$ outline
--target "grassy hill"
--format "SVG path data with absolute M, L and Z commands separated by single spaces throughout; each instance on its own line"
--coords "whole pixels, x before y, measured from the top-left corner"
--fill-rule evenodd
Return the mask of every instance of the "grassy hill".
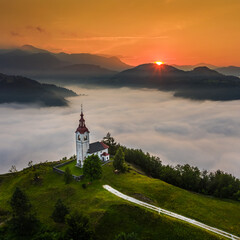
M 82 212 L 89 216 L 92 223 L 95 227 L 98 239 L 111 239 L 121 231 L 138 233 L 141 239 L 223 239 L 217 236 L 198 228 L 174 219 L 154 213 L 142 208 L 129 203 L 113 195 L 102 188 L 102 184 L 108 184 L 122 192 L 144 201 L 152 203 L 156 205 L 175 212 L 227 231 L 240 236 L 240 203 L 229 200 L 221 200 L 189 192 L 165 183 L 159 180 L 153 179 L 138 173 L 132 166 L 130 172 L 123 174 L 114 174 L 112 165 L 108 164 L 103 167 L 103 175 L 102 179 L 87 185 L 87 189 L 82 188 L 82 182 L 75 181 L 68 185 L 64 183 L 63 176 L 52 171 L 52 163 L 47 163 L 39 165 L 37 169 L 31 168 L 26 169 L 18 173 L 10 174 L 0 175 L 0 215 L 6 215 L 6 210 L 10 210 L 9 200 L 16 186 L 21 187 L 27 194 L 40 220 L 46 224 L 50 225 L 60 230 L 64 230 L 64 226 L 55 224 L 50 217 L 57 199 L 61 198 L 65 204 L 69 206 L 70 210 L 77 210 Z M 42 180 L 38 183 L 34 183 L 33 179 L 36 171 Z

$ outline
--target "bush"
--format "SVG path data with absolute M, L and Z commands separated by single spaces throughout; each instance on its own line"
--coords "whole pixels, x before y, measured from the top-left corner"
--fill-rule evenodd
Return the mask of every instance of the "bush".
M 89 220 L 87 217 L 77 212 L 75 212 L 72 214 L 67 216 L 66 218 L 66 222 L 68 226 L 65 236 L 66 239 L 77 240 L 92 240 L 94 235 L 94 233 L 90 225 Z
M 102 165 L 101 161 L 97 155 L 92 155 L 88 157 L 87 157 L 84 162 L 83 169 L 83 173 L 85 177 L 90 179 L 92 182 L 95 179 L 100 179 L 102 175 Z
M 56 202 L 54 210 L 51 216 L 55 222 L 60 223 L 64 223 L 65 221 L 65 217 L 69 212 L 68 208 L 64 205 L 61 199 L 57 199 L 59 200 Z

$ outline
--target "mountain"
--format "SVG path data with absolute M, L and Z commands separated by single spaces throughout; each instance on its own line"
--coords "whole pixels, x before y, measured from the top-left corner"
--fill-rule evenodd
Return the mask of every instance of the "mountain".
M 220 73 L 227 75 L 231 75 L 238 76 L 239 78 L 240 74 L 240 67 L 234 66 L 230 66 L 226 67 L 216 68 L 215 70 L 219 72 Z
M 31 53 L 49 53 L 49 51 L 43 49 L 37 48 L 31 45 L 24 45 L 18 49 L 21 49 L 19 50 L 25 51 Z
M 3 71 L 7 72 L 12 71 L 15 73 L 26 71 L 32 72 L 33 71 L 48 71 L 51 69 L 62 66 L 64 64 L 63 63 L 50 53 L 32 53 L 30 52 L 17 49 L 3 54 L 0 54 L 0 70 Z
M 197 63 L 199 64 L 191 65 L 177 65 L 175 64 L 171 65 L 181 70 L 188 71 L 192 70 L 197 67 L 201 67 L 205 66 L 211 69 L 215 69 L 218 67 L 216 66 L 211 64 L 203 63 Z
M 102 56 L 85 53 L 74 54 L 60 53 L 55 53 L 29 45 L 25 45 L 17 49 L 12 49 L 1 51 L 0 49 L 0 71 L 10 75 L 22 75 L 40 80 L 45 79 L 45 81 L 57 83 L 59 81 L 64 84 L 74 84 L 94 80 L 98 80 L 111 77 L 118 72 L 132 67 L 120 61 L 117 57 Z
M 75 65 L 70 65 L 61 67 L 57 69 L 56 70 L 56 75 L 57 73 L 61 76 L 66 76 L 64 75 L 71 76 L 75 76 L 85 78 L 96 78 L 107 77 L 115 75 L 118 72 L 103 68 L 97 65 L 87 64 L 73 64 Z
M 107 57 L 96 55 L 85 53 L 68 54 L 66 53 L 57 53 L 59 54 L 55 54 L 55 55 L 59 60 L 73 64 L 88 64 L 101 66 L 101 67 L 109 69 L 116 71 L 120 71 L 131 68 L 132 67 L 124 63 L 119 59 L 116 57 Z
M 240 78 L 233 76 L 226 76 L 206 67 L 198 67 L 190 71 L 184 71 L 168 65 L 162 64 L 164 65 L 159 66 L 155 64 L 144 64 L 117 74 L 109 81 L 109 85 L 122 86 L 145 87 L 156 88 L 160 90 L 173 91 L 175 96 L 183 97 L 198 100 L 233 100 L 240 99 Z
M 25 103 L 23 104 L 36 103 L 45 106 L 67 106 L 67 101 L 64 97 L 76 96 L 76 93 L 70 90 L 53 85 L 45 84 L 41 84 L 34 80 L 27 78 L 19 76 L 11 76 L 0 74 L 0 103 Z

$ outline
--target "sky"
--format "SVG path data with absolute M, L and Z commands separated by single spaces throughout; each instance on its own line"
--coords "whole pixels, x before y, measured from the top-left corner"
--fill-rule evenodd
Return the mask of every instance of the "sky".
M 136 65 L 159 60 L 169 64 L 195 64 L 203 62 L 220 66 L 227 65 L 233 65 L 240 66 L 240 33 L 239 29 L 240 17 L 240 0 L 134 0 L 33 0 L 0 0 L 0 30 L 1 34 L 0 43 L 1 49 L 29 44 L 52 51 L 74 53 L 81 52 L 105 55 L 112 55 L 117 56 L 126 63 Z
M 1 104 L 0 109 L 1 114 L 0 123 L 0 173 L 7 172 L 12 165 L 16 165 L 18 170 L 27 167 L 28 162 L 32 160 L 34 163 L 47 161 L 56 161 L 65 156 L 69 157 L 75 154 L 75 133 L 80 116 L 81 103 L 83 103 L 86 124 L 90 132 L 90 142 L 100 141 L 109 131 L 116 141 L 128 147 L 139 148 L 161 158 L 163 164 L 169 164 L 174 165 L 187 163 L 194 166 L 211 171 L 219 169 L 240 177 L 240 163 L 239 159 L 240 153 L 239 143 L 240 139 L 240 101 L 217 102 L 213 101 L 195 101 L 173 97 L 172 93 L 155 90 L 121 88 L 117 89 L 100 89 L 74 88 L 75 92 L 87 95 L 69 98 L 70 107 L 60 107 L 42 108 L 13 104 Z

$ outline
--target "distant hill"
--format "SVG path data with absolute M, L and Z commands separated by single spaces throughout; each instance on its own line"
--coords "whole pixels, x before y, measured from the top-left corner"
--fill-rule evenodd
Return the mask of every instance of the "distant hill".
M 51 53 L 48 51 L 43 49 L 37 48 L 31 45 L 24 45 L 18 49 L 21 49 L 19 50 L 25 51 L 31 53 Z
M 92 81 L 90 80 L 105 79 L 114 76 L 114 75 L 119 72 L 103 68 L 97 65 L 87 64 L 72 64 L 74 65 L 69 65 L 57 68 L 57 69 L 52 71 L 52 74 L 60 78 L 66 79 L 67 78 L 69 79 L 68 82 L 72 83 L 76 83 L 79 81 L 79 77 L 82 80 L 87 80 Z
M 3 71 L 7 72 L 11 71 L 15 73 L 26 71 L 32 72 L 33 71 L 48 71 L 54 68 L 62 66 L 65 63 L 63 63 L 50 53 L 32 53 L 27 51 L 19 50 L 15 50 L 2 54 L 0 54 L 0 70 Z
M 215 69 L 218 67 L 216 66 L 211 64 L 205 63 L 197 63 L 199 64 L 191 65 L 179 65 L 173 64 L 172 66 L 177 68 L 181 70 L 188 71 L 192 70 L 197 67 L 203 67 L 203 66 L 207 67 L 211 69 Z
M 58 81 L 64 84 L 74 84 L 94 80 L 98 80 L 111 77 L 119 71 L 125 70 L 132 67 L 124 63 L 116 57 L 103 56 L 85 53 L 74 54 L 60 53 L 55 53 L 42 49 L 37 48 L 31 45 L 25 45 L 17 49 L 0 50 L 0 71 L 10 75 L 23 75 L 31 78 L 35 78 L 39 80 L 43 79 L 47 79 L 48 82 L 58 83 Z
M 73 64 L 86 64 L 97 65 L 104 68 L 110 69 L 116 71 L 120 71 L 125 70 L 130 68 L 132 67 L 124 63 L 119 59 L 116 57 L 107 57 L 96 55 L 85 53 L 73 54 L 61 53 L 57 53 L 59 54 L 55 54 L 55 55 L 59 60 Z
M 163 64 L 164 65 L 159 66 L 155 64 L 144 64 L 128 70 L 122 72 L 114 76 L 109 83 L 110 84 L 118 86 L 126 86 L 143 87 L 156 88 L 160 90 L 174 91 L 176 96 L 198 100 L 231 100 L 240 99 L 240 78 L 233 76 L 226 76 L 217 72 L 206 67 L 198 67 L 191 71 L 186 71 L 180 70 L 172 66 L 167 65 Z
M 220 73 L 227 75 L 232 75 L 240 77 L 240 67 L 234 66 L 230 66 L 226 67 L 216 68 L 215 70 L 219 72 Z
M 0 74 L 0 103 L 25 103 L 23 104 L 35 103 L 39 104 L 43 106 L 67 106 L 67 101 L 64 97 L 76 96 L 77 94 L 70 90 L 63 88 L 55 86 L 57 85 L 41 84 L 34 80 L 27 78 L 19 76 L 11 76 Z

